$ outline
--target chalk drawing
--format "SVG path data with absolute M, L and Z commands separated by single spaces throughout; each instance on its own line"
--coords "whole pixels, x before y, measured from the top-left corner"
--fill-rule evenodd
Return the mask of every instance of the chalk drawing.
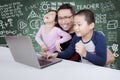
M 113 43 L 112 46 L 108 46 L 108 48 L 112 48 L 113 52 L 113 54 L 115 57 L 119 57 L 119 53 L 117 53 L 118 51 L 118 46 L 120 45 Z
M 14 27 L 13 26 L 13 19 L 9 18 L 7 21 L 9 22 L 10 26 Z
M 1 32 L 0 30 L 0 35 L 15 35 L 17 32 L 17 30 L 2 30 Z
M 4 24 L 7 28 L 8 27 L 8 23 L 6 22 L 4 22 Z
M 113 55 L 116 57 L 118 57 L 120 55 L 117 53 L 118 49 L 118 44 L 113 44 L 112 47 L 113 52 L 114 51 Z
M 36 3 L 28 6 L 26 4 L 25 7 L 24 5 L 25 11 L 34 10 L 32 9 L 37 9 L 39 5 L 39 3 Z
M 6 29 L 5 28 L 3 24 L 3 22 L 4 21 L 0 20 L 0 26 L 2 29 Z
M 33 37 L 32 39 L 34 40 L 35 38 L 36 32 L 34 31 L 31 33 L 27 35 Z
M 22 33 L 25 35 L 26 34 L 29 32 L 29 28 L 24 28 L 26 29 L 23 29 Z
M 58 6 L 58 7 L 64 3 L 61 2 L 57 2 Z
M 54 2 L 49 3 L 51 4 L 51 10 L 57 10 L 57 4 L 58 3 Z
M 95 23 L 107 23 L 106 14 L 95 14 Z
M 118 20 L 109 20 L 107 24 L 107 28 L 108 30 L 117 29 L 118 27 Z
M 75 2 L 68 2 L 74 7 L 76 5 Z
M 39 9 L 40 11 L 45 13 L 49 11 L 48 10 L 50 9 L 50 3 L 49 5 L 48 1 L 44 1 L 42 2 L 41 3 Z
M 27 22 L 25 20 L 21 19 L 20 18 L 17 22 L 18 30 L 22 31 L 23 30 L 27 27 Z
M 32 10 L 29 15 L 28 14 L 27 21 L 30 17 L 32 19 L 33 18 L 40 17 L 36 14 L 38 13 L 36 13 Z
M 50 9 L 53 10 L 57 10 L 61 4 L 62 5 L 63 3 L 67 3 L 73 5 L 71 6 L 75 6 L 75 2 L 50 2 L 50 7 L 51 5 Z
M 30 21 L 30 28 L 33 29 L 39 29 L 39 28 L 43 21 L 40 19 L 34 19 Z
M 118 35 L 116 31 L 109 31 L 108 34 L 108 36 L 105 36 L 108 38 L 108 42 L 117 42 L 118 39 L 117 38 L 118 36 L 116 35 Z

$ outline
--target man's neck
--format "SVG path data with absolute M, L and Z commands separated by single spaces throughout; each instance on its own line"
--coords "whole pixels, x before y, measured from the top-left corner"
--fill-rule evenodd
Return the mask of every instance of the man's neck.
M 70 34 L 74 33 L 74 31 L 73 27 L 69 29 L 68 33 Z

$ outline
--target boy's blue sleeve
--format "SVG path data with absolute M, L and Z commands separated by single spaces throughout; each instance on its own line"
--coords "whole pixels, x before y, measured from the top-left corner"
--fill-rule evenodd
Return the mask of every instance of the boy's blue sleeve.
M 70 43 L 70 44 L 67 49 L 61 52 L 59 52 L 57 57 L 60 58 L 67 59 L 71 57 L 75 52 L 75 44 L 78 39 L 78 37 L 74 36 L 71 42 Z
M 106 56 L 107 51 L 107 47 L 105 38 L 102 34 L 98 33 L 100 34 L 95 35 L 92 41 L 94 42 L 95 46 L 95 48 L 96 54 L 92 54 L 88 52 L 87 53 L 87 54 L 85 58 L 94 64 L 101 66 L 104 66 L 106 64 L 106 60 L 107 54 Z

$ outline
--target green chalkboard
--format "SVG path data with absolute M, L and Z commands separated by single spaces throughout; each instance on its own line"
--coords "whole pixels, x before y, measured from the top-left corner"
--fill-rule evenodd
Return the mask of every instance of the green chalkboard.
M 118 0 L 50 0 L 52 1 L 48 0 L 1 0 L 0 3 L 0 45 L 6 44 L 5 39 L 4 41 L 4 36 L 9 35 L 26 36 L 30 36 L 31 38 L 36 51 L 38 52 L 40 51 L 40 47 L 36 42 L 34 38 L 35 38 L 35 34 L 36 34 L 41 24 L 43 24 L 43 22 L 42 18 L 44 14 L 45 13 L 49 10 L 58 9 L 59 6 L 64 3 L 68 3 L 72 5 L 74 8 L 76 12 L 82 9 L 88 9 L 92 10 L 95 14 L 96 24 L 95 29 L 102 32 L 105 36 L 107 40 L 108 47 L 113 53 L 116 59 L 114 63 L 109 66 L 116 69 L 120 69 L 120 47 L 119 49 L 120 39 L 119 35 L 120 33 L 120 4 L 119 6 L 120 1 Z

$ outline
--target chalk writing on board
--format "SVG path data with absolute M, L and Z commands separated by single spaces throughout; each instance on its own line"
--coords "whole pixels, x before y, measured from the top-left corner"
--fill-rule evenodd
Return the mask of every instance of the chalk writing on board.
M 86 9 L 91 9 L 95 10 L 99 8 L 99 3 L 91 3 L 93 4 L 88 4 L 78 5 L 75 7 L 79 10 Z
M 117 38 L 118 36 L 116 35 L 118 35 L 116 31 L 109 31 L 108 34 L 108 36 L 106 36 L 108 40 L 108 42 L 117 42 L 118 39 Z
M 100 3 L 100 7 L 102 12 L 104 12 L 111 11 L 116 9 L 113 3 L 111 2 L 113 1 L 106 1 L 108 2 L 104 2 Z
M 9 19 L 2 21 L 4 20 L 0 20 L 0 25 L 1 29 L 6 29 L 8 27 L 13 27 L 13 19 L 11 18 L 7 18 Z
M 120 12 L 119 11 L 116 11 L 112 12 L 108 14 L 110 19 L 116 19 L 120 18 Z
M 0 11 L 2 20 L 3 19 L 7 18 L 16 17 L 17 16 L 18 17 L 23 15 L 22 9 L 23 5 L 22 6 L 21 2 L 13 2 L 15 3 L 5 4 L 0 6 Z

